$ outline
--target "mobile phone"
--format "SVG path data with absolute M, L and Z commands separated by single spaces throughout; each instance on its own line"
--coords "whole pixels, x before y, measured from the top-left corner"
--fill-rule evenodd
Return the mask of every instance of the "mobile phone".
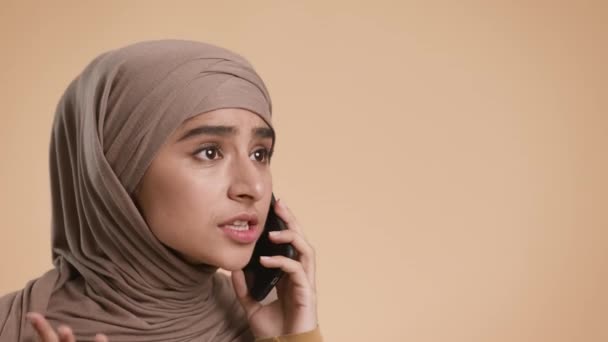
M 267 268 L 262 265 L 259 260 L 260 256 L 269 256 L 282 255 L 294 259 L 296 258 L 296 252 L 294 247 L 290 244 L 277 244 L 271 241 L 268 236 L 268 231 L 287 230 L 287 225 L 274 211 L 275 197 L 272 193 L 271 202 L 263 232 L 255 245 L 252 257 L 243 270 L 250 296 L 257 301 L 262 301 L 269 293 L 283 275 L 283 270 L 276 268 Z

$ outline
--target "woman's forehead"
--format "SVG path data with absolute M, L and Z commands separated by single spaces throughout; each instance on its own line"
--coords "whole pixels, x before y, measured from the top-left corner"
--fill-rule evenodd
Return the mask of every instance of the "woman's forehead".
M 219 125 L 221 124 L 237 126 L 246 125 L 252 126 L 269 127 L 263 119 L 257 114 L 246 109 L 238 108 L 222 108 L 198 114 L 184 121 L 180 126 L 181 129 L 189 129 L 202 124 L 210 124 Z
M 228 137 L 242 134 L 246 135 L 250 133 L 254 138 L 263 138 L 274 139 L 274 131 L 259 115 L 248 110 L 237 108 L 225 108 L 198 114 L 184 122 L 174 133 L 172 139 L 177 142 L 188 140 L 193 137 L 207 135 Z

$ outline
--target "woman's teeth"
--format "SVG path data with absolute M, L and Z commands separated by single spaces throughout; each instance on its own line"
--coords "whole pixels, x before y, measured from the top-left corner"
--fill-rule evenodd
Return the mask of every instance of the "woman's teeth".
M 249 226 L 247 221 L 235 221 L 231 224 L 225 225 L 226 228 L 238 231 L 244 231 L 249 229 Z

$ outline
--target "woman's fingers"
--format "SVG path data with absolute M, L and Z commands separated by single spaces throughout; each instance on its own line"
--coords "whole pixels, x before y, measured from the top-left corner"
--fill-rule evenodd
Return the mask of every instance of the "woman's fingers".
M 290 278 L 295 284 L 300 286 L 305 287 L 311 288 L 312 286 L 305 272 L 301 263 L 295 260 L 283 256 L 277 255 L 279 256 L 262 256 L 260 259 L 261 264 L 266 267 L 271 268 L 279 268 L 290 276 Z
M 252 314 L 259 308 L 261 304 L 253 299 L 249 294 L 245 279 L 244 273 L 241 269 L 236 271 L 233 271 L 231 275 L 233 287 L 239 301 L 247 313 L 248 317 Z
M 296 231 L 302 233 L 301 229 L 295 217 L 291 211 L 287 206 L 281 198 L 275 202 L 275 212 L 284 220 L 287 225 L 288 229 Z
M 31 322 L 37 333 L 41 342 L 76 342 L 72 329 L 65 325 L 60 325 L 57 329 L 56 333 L 49 322 L 41 314 L 34 312 L 26 313 L 26 318 Z M 95 342 L 109 342 L 109 339 L 103 334 L 97 334 L 95 337 Z
M 315 286 L 315 268 L 316 258 L 314 249 L 307 241 L 299 224 L 294 215 L 281 198 L 275 204 L 275 211 L 286 223 L 289 229 L 271 234 L 271 240 L 277 243 L 291 243 L 297 251 L 299 255 L 298 258 L 301 263 L 308 278 L 314 289 Z
M 33 312 L 31 312 L 26 315 L 26 317 L 31 323 L 35 329 L 39 337 L 42 342 L 59 342 L 59 338 L 51 326 L 45 318 L 41 314 Z
M 72 331 L 68 326 L 62 325 L 60 326 L 59 326 L 57 330 L 59 337 L 59 341 L 62 342 L 76 342 L 75 338 Z
M 102 334 L 97 334 L 95 337 L 95 342 L 109 342 L 109 340 L 106 335 Z
M 314 287 L 315 281 L 315 253 L 313 248 L 305 239 L 301 234 L 293 230 L 285 230 L 281 231 L 271 231 L 269 234 L 271 240 L 275 243 L 290 243 L 297 250 L 299 259 L 310 282 Z

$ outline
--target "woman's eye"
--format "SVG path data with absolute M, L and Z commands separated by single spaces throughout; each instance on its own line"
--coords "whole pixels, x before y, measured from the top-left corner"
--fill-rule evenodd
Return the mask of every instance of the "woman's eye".
M 216 158 L 222 155 L 221 154 L 217 146 L 208 146 L 200 149 L 196 152 L 197 157 L 198 156 L 202 156 L 203 159 L 212 160 L 218 159 Z
M 251 156 L 252 158 L 252 160 L 257 160 L 255 161 L 266 163 L 268 162 L 269 154 L 269 150 L 265 148 L 261 148 L 253 152 Z

